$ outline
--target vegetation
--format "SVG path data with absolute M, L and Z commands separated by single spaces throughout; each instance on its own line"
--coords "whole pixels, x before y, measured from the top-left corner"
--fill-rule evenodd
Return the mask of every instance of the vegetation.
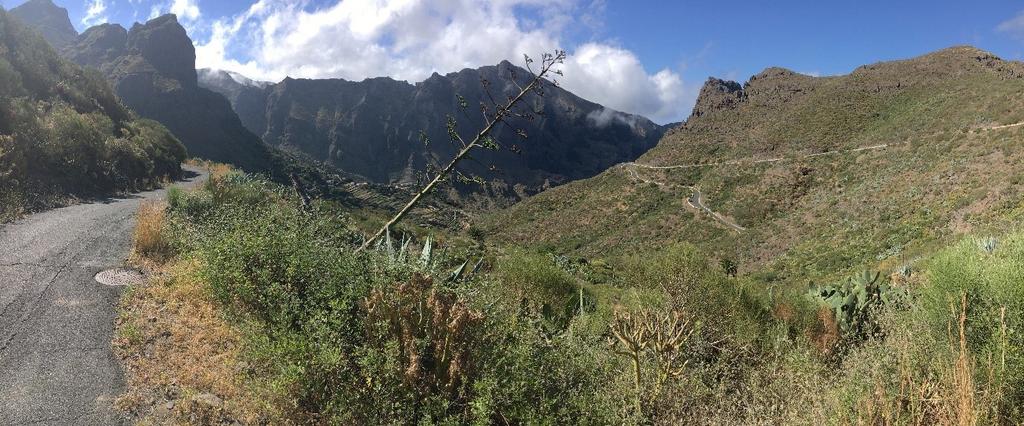
M 891 276 L 872 273 L 827 289 L 865 295 L 851 310 L 826 308 L 820 292 L 777 291 L 745 276 L 734 277 L 716 260 L 688 244 L 652 248 L 650 253 L 595 263 L 523 251 L 491 251 L 476 269 L 475 249 L 427 239 L 385 237 L 374 249 L 358 252 L 361 237 L 323 201 L 305 210 L 289 189 L 233 171 L 221 170 L 197 191 L 172 191 L 161 231 L 175 255 L 162 267 L 166 277 L 136 291 L 124 301 L 118 349 L 135 371 L 171 364 L 164 375 L 133 381 L 129 395 L 161 395 L 174 409 L 148 410 L 145 397 L 122 400 L 127 409 L 155 421 L 236 420 L 255 423 L 503 423 L 711 423 L 716 424 L 817 423 L 826 418 L 836 423 L 1015 424 L 1023 421 L 1024 340 L 1019 333 L 1024 316 L 1019 278 L 1024 267 L 1024 236 L 1012 235 L 982 244 L 970 238 Z M 186 293 L 190 301 L 215 310 L 200 317 L 222 324 L 208 332 L 201 328 L 181 328 L 185 308 L 170 309 L 169 317 L 147 322 L 145 306 L 156 298 L 176 307 Z M 204 357 L 192 358 L 194 347 L 174 342 L 213 342 L 208 333 L 232 335 Z M 836 325 L 866 317 L 871 333 L 845 333 L 858 327 Z M 831 345 L 818 344 L 832 334 Z
M 153 121 L 138 119 L 122 105 L 103 78 L 96 72 L 84 70 L 62 59 L 45 40 L 13 19 L 5 11 L 0 11 L 0 221 L 10 220 L 27 210 L 34 210 L 60 203 L 70 197 L 103 195 L 113 192 L 148 188 L 165 179 L 178 177 L 181 173 L 180 164 L 185 158 L 185 149 L 164 127 Z
M 555 252 L 563 255 L 599 258 L 623 255 L 645 245 L 690 242 L 701 246 L 719 258 L 734 261 L 740 274 L 757 274 L 770 285 L 803 288 L 807 283 L 833 282 L 881 261 L 888 270 L 930 253 L 969 233 L 998 234 L 1012 231 L 1021 218 L 1022 192 L 1018 189 L 1024 128 L 985 129 L 1024 121 L 1024 66 L 973 48 L 955 47 L 908 60 L 866 65 L 845 76 L 816 78 L 771 68 L 744 84 L 744 102 L 696 117 L 668 133 L 658 145 L 635 162 L 648 165 L 680 165 L 740 160 L 736 165 L 664 170 L 634 169 L 641 179 L 632 176 L 628 167 L 615 167 L 596 177 L 556 187 L 504 210 L 485 214 L 478 225 L 492 242 Z M 720 225 L 687 205 L 694 185 L 703 193 L 705 205 L 748 229 L 740 233 Z M 849 151 L 887 143 L 886 149 Z M 785 158 L 775 163 L 753 163 L 769 158 Z M 834 150 L 847 150 L 841 153 L 804 157 Z

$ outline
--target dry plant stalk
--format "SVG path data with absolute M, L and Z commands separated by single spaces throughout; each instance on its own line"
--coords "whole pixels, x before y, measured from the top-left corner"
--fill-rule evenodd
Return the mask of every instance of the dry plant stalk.
M 416 273 L 410 281 L 399 285 L 392 292 L 374 290 L 366 300 L 369 327 L 384 324 L 386 335 L 397 339 L 402 352 L 402 372 L 405 383 L 423 394 L 443 391 L 452 398 L 457 398 L 460 385 L 468 382 L 473 372 L 471 350 L 477 343 L 484 318 L 483 314 L 470 308 L 454 296 L 438 291 L 433 285 L 433 279 Z
M 955 393 L 958 425 L 965 426 L 976 424 L 973 371 L 973 363 L 967 349 L 966 328 L 966 312 L 967 302 L 966 293 L 962 293 L 960 312 L 958 320 L 959 346 L 958 356 L 954 371 Z

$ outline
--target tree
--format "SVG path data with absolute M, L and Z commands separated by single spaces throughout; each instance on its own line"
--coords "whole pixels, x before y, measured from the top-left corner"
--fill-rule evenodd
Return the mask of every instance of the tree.
M 500 145 L 490 135 L 498 125 L 508 125 L 507 119 L 515 117 L 531 120 L 539 111 L 521 112 L 517 108 L 526 95 L 532 92 L 543 97 L 545 84 L 558 84 L 544 79 L 551 74 L 562 75 L 560 70 L 554 70 L 555 66 L 563 63 L 566 56 L 565 51 L 557 50 L 553 53 L 542 54 L 542 62 L 539 71 L 535 72 L 532 67 L 534 60 L 525 55 L 526 67 L 532 78 L 525 86 L 516 81 L 514 71 L 510 71 L 510 81 L 520 90 L 517 95 L 508 97 L 505 103 L 497 102 L 489 90 L 489 82 L 482 81 L 490 106 L 481 101 L 480 109 L 485 121 L 483 129 L 476 133 L 475 137 L 468 143 L 462 138 L 457 129 L 457 123 L 454 117 L 449 116 L 447 123 L 448 134 L 452 142 L 460 145 L 459 151 L 405 206 L 373 235 L 365 241 L 359 250 L 364 250 L 388 232 L 390 228 L 400 221 L 428 194 L 444 180 L 456 173 L 458 164 L 469 157 L 471 153 L 479 149 L 500 149 Z M 465 114 L 469 104 L 463 97 L 458 96 L 459 106 Z M 515 133 L 521 137 L 526 137 L 525 131 L 518 129 Z M 425 134 L 421 133 L 421 138 L 428 143 Z

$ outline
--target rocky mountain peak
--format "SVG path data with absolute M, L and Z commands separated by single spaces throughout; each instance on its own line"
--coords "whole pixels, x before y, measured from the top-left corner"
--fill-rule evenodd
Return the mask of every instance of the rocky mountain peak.
M 100 69 L 126 53 L 126 49 L 128 37 L 128 31 L 119 24 L 101 24 L 88 29 L 83 33 L 68 47 L 64 49 L 65 56 L 79 64 Z
M 719 110 L 731 109 L 735 107 L 744 100 L 746 96 L 742 86 L 736 82 L 710 77 L 705 83 L 701 90 L 691 115 L 691 118 L 700 117 Z
M 184 85 L 194 87 L 198 85 L 195 64 L 196 55 L 194 47 L 186 31 L 179 23 L 175 15 L 167 14 L 151 20 L 144 24 L 136 23 L 129 32 L 128 39 L 128 49 L 139 54 L 161 74 L 179 81 Z
M 59 50 L 70 44 L 78 35 L 69 18 L 67 9 L 57 6 L 50 0 L 30 0 L 9 11 L 10 13 L 31 26 L 37 29 L 50 44 Z
M 750 78 L 750 82 L 761 80 L 777 78 L 784 78 L 799 75 L 801 75 L 791 70 L 785 68 L 779 67 L 768 67 L 759 73 L 755 75 Z

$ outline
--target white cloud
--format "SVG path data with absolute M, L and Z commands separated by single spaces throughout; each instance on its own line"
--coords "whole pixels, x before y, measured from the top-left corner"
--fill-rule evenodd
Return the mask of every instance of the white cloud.
M 155 18 L 167 13 L 174 13 L 182 25 L 191 30 L 190 25 L 198 21 L 201 16 L 201 12 L 197 0 L 172 0 L 167 2 L 153 4 L 150 9 L 149 19 Z
M 1024 39 L 1024 10 L 1015 17 L 1000 24 L 996 27 L 997 31 L 1011 34 L 1012 36 Z
M 107 6 L 103 0 L 90 0 L 86 2 L 86 12 L 81 21 L 85 26 L 92 26 L 101 23 L 106 22 L 108 19 L 105 13 L 107 9 Z
M 639 59 L 630 51 L 605 44 L 587 43 L 577 48 L 567 59 L 563 69 L 566 76 L 562 82 L 563 87 L 584 98 L 596 101 L 614 109 L 640 114 L 662 123 L 685 119 L 685 110 L 689 107 L 684 100 L 686 92 L 682 79 L 678 74 L 668 69 L 664 69 L 652 75 L 645 70 Z
M 201 13 L 196 0 L 173 0 L 170 6 L 170 12 L 176 15 L 180 20 L 190 22 L 195 21 L 199 18 Z
M 562 47 L 568 34 L 583 28 L 599 28 L 595 12 L 603 9 L 603 0 L 341 0 L 324 8 L 310 9 L 306 3 L 286 0 L 260 0 L 238 16 L 213 22 L 208 29 L 209 38 L 197 43 L 197 67 L 230 70 L 260 80 L 278 81 L 286 76 L 301 78 L 341 78 L 358 81 L 368 77 L 389 76 L 400 80 L 420 81 L 434 72 L 443 73 L 495 64 L 505 59 L 521 64 L 523 53 L 537 55 Z M 649 75 L 633 52 L 605 43 L 591 42 L 570 50 L 561 83 L 576 94 L 614 109 L 640 114 L 660 122 L 681 121 L 687 108 L 681 77 L 669 68 Z

